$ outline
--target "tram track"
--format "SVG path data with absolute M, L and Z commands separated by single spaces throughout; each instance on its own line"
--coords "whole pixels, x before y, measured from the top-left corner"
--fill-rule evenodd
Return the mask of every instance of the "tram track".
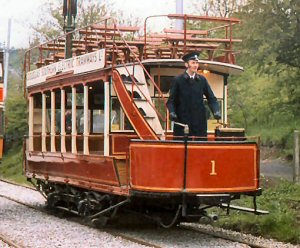
M 191 226 L 189 223 L 188 225 L 183 223 L 179 225 L 179 228 L 186 230 L 195 231 L 195 232 L 207 234 L 217 238 L 221 238 L 227 240 L 241 243 L 247 245 L 252 248 L 270 248 L 270 246 L 261 244 L 259 244 L 256 242 L 251 242 L 240 237 L 235 237 L 227 232 L 221 230 L 213 232 L 210 231 L 203 227 L 196 224 L 191 224 L 196 226 Z
M 183 223 L 176 227 L 183 231 L 194 232 L 211 236 L 212 237 L 233 242 L 237 242 L 248 246 L 252 248 L 267 248 L 274 247 L 264 243 L 263 239 L 252 237 L 249 240 L 249 235 L 213 227 L 205 225 L 188 223 Z M 115 237 L 119 237 L 125 240 L 149 247 L 159 248 L 164 247 L 160 245 L 153 242 L 149 242 L 149 240 L 145 240 L 141 238 L 134 237 L 134 232 L 130 234 L 126 234 L 126 232 L 121 232 L 117 230 L 119 228 L 104 228 L 100 229 L 98 228 L 99 231 L 105 232 Z M 24 206 L 31 209 L 44 213 L 50 216 L 54 216 L 59 218 L 63 218 L 55 214 L 50 210 L 48 210 L 40 206 L 37 206 L 30 204 L 24 202 L 7 195 L 0 194 L 0 197 Z M 68 220 L 84 226 L 93 227 L 91 228 L 97 229 L 93 226 L 83 221 L 82 218 L 68 218 Z M 0 179 L 2 182 L 16 186 L 21 187 L 35 191 L 35 188 L 22 185 L 12 182 L 5 180 Z M 11 245 L 14 247 L 23 247 L 21 246 L 15 246 Z M 1 234 L 0 237 L 1 240 Z
M 119 237 L 137 244 L 143 245 L 149 247 L 158 248 L 162 248 L 161 246 L 130 236 L 125 234 L 114 231 L 102 230 L 105 232 L 115 237 Z M 26 207 L 43 213 L 52 216 L 54 216 L 60 218 L 56 215 L 52 215 L 54 214 L 52 212 L 42 208 L 28 204 L 18 200 L 11 197 L 0 194 L 0 197 L 16 203 Z M 20 246 L 4 236 L 0 234 L 0 239 L 5 243 L 13 247 L 18 248 L 24 248 L 24 246 Z M 84 224 L 79 220 L 81 219 L 76 220 L 72 219 L 71 221 L 75 222 L 75 223 L 91 227 L 91 225 Z M 13 185 L 17 186 L 24 187 L 23 185 L 18 185 L 14 183 L 10 183 Z M 37 191 L 33 188 L 28 188 L 33 190 Z M 0 181 L 4 182 L 6 181 L 1 180 Z M 11 182 L 7 182 L 5 183 L 9 183 Z
M 1 241 L 6 245 L 9 247 L 16 248 L 23 248 L 25 247 L 21 245 L 16 243 L 16 242 L 13 241 L 8 237 L 2 234 L 0 234 L 0 241 Z

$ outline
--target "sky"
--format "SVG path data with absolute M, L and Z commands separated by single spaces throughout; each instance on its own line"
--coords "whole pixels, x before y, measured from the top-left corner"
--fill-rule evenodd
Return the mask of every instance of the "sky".
M 32 31 L 29 26 L 38 21 L 40 11 L 47 0 L 0 0 L 0 47 L 3 46 L 3 42 L 7 43 L 8 20 L 10 17 L 12 21 L 11 32 L 10 47 L 19 48 L 23 48 L 28 47 L 29 42 Z M 165 14 L 176 13 L 176 0 L 111 0 L 114 4 L 115 8 L 123 11 L 125 16 L 130 16 L 144 18 L 150 15 Z M 193 12 L 193 2 L 200 2 L 205 0 L 183 0 L 184 4 L 183 5 L 184 13 L 189 14 Z

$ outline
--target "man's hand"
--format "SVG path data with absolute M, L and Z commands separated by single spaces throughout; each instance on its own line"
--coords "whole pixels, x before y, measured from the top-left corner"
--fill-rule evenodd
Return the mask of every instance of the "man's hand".
M 171 112 L 170 115 L 170 120 L 173 121 L 178 121 L 178 118 L 175 112 Z
M 216 120 L 220 120 L 221 118 L 221 113 L 218 111 L 214 113 L 214 117 Z

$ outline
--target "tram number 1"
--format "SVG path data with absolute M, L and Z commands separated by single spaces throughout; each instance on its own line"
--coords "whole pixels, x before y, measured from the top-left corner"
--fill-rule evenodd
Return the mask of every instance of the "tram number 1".
M 210 175 L 212 176 L 217 175 L 216 170 L 216 165 L 214 160 L 212 160 L 211 163 L 211 171 Z

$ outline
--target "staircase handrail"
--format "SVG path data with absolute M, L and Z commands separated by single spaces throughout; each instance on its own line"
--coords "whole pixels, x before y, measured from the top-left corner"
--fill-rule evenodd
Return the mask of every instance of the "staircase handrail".
M 166 109 L 167 109 L 167 102 L 162 92 L 144 66 L 136 54 L 130 47 L 125 39 L 123 38 L 122 33 L 118 27 L 115 19 L 113 19 L 114 25 L 116 30 L 119 32 L 120 36 L 121 39 L 129 50 L 133 55 L 136 60 L 146 74 L 157 91 L 158 91 L 160 98 L 157 99 L 162 99 L 163 102 Z M 167 121 L 167 117 L 164 119 L 155 107 L 154 105 L 150 104 L 155 111 L 161 116 L 162 121 L 166 122 Z M 114 47 L 118 47 L 116 43 L 114 41 Z M 128 73 L 132 79 L 134 81 L 136 81 L 132 77 L 130 73 Z M 122 62 L 123 66 L 127 67 L 126 66 L 125 63 Z M 147 99 L 148 101 L 147 97 L 143 96 Z M 135 84 L 137 85 L 136 82 Z

